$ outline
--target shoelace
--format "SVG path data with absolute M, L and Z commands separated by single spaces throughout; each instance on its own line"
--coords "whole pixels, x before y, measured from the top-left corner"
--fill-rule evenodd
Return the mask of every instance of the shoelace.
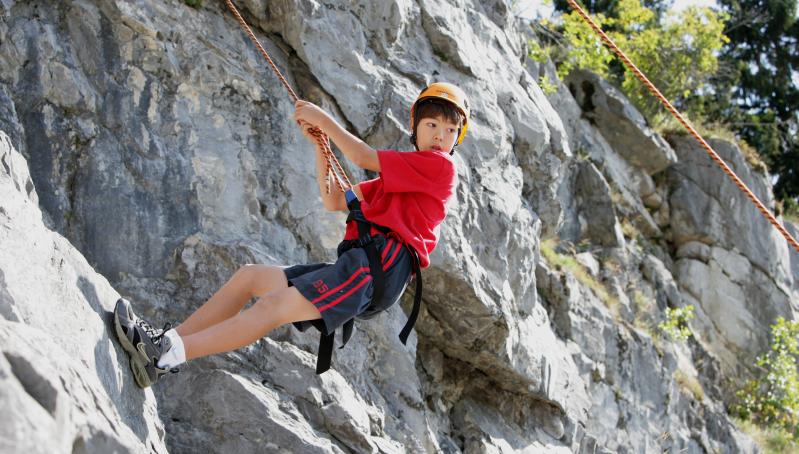
M 172 328 L 172 324 L 171 322 L 167 322 L 162 329 L 160 334 L 157 335 L 157 342 L 154 338 L 154 342 L 156 342 L 160 345 L 161 340 L 164 336 L 166 332 Z M 175 367 L 170 369 L 169 370 L 170 373 L 176 373 L 180 372 L 178 367 Z
M 173 325 L 171 322 L 166 322 L 162 329 L 155 328 L 148 322 L 141 318 L 136 319 L 136 324 L 140 326 L 152 340 L 153 344 L 160 346 L 162 339 L 167 331 L 171 329 Z M 175 367 L 168 370 L 172 373 L 179 373 L 179 368 Z
M 137 318 L 135 323 L 145 330 L 146 334 L 151 338 L 154 344 L 159 345 L 162 337 L 167 330 L 171 328 L 171 323 L 166 323 L 164 327 L 160 330 L 153 327 L 150 323 L 145 320 L 141 318 Z

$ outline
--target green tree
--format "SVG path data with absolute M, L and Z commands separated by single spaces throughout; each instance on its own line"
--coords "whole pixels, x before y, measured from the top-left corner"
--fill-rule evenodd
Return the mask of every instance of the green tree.
M 766 427 L 771 426 L 785 429 L 796 438 L 799 433 L 799 372 L 797 372 L 797 356 L 799 356 L 799 321 L 787 321 L 781 316 L 771 328 L 772 338 L 770 351 L 758 357 L 756 364 L 763 372 L 760 378 L 748 381 L 742 389 L 736 393 L 739 402 L 732 409 L 741 417 Z
M 797 20 L 797 0 L 719 0 L 719 5 L 730 17 L 724 32 L 731 39 L 720 55 L 721 64 L 724 69 L 713 83 L 715 99 L 706 100 L 706 110 L 714 119 L 728 123 L 742 138 L 759 151 L 777 178 L 774 189 L 780 199 L 796 199 L 799 195 L 799 118 L 795 107 L 799 104 L 799 24 Z
M 796 108 L 799 103 L 799 26 L 797 20 L 797 0 L 717 0 L 720 10 L 727 15 L 723 34 L 730 39 L 718 54 L 718 70 L 705 87 L 692 92 L 677 104 L 678 108 L 709 123 L 723 124 L 757 151 L 766 162 L 775 178 L 774 193 L 788 206 L 796 207 L 799 200 L 799 120 Z M 590 13 L 617 17 L 621 2 L 617 0 L 585 0 L 581 2 Z M 658 20 L 664 18 L 673 0 L 644 0 L 643 5 L 653 11 Z M 565 13 L 571 10 L 566 0 L 554 0 L 555 9 Z
M 707 8 L 690 8 L 680 13 L 659 15 L 654 11 L 647 8 L 638 0 L 615 0 L 608 15 L 598 13 L 593 18 L 664 94 L 674 103 L 680 107 L 692 94 L 705 89 L 710 77 L 717 69 L 717 55 L 726 40 L 722 33 L 724 17 Z M 574 68 L 589 69 L 616 82 L 649 119 L 660 110 L 657 100 L 651 97 L 645 87 L 618 60 L 576 12 L 562 14 L 559 26 L 555 27 L 562 38 L 560 45 L 551 45 L 548 52 L 543 52 L 540 45 L 532 43 L 533 57 L 551 56 L 558 66 L 558 75 L 563 77 Z
M 584 9 L 592 14 L 597 13 L 601 13 L 612 16 L 618 14 L 618 10 L 619 0 L 585 0 L 579 2 Z M 665 12 L 666 12 L 673 2 L 673 0 L 644 0 L 642 4 L 646 8 L 652 11 L 659 20 Z M 568 12 L 572 9 L 568 4 L 567 0 L 554 0 L 553 4 L 555 9 L 562 12 Z

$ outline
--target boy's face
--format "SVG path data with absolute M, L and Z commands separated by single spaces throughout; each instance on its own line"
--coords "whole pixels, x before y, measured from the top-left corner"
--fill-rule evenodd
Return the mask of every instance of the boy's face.
M 452 150 L 457 140 L 460 125 L 457 123 L 453 123 L 442 116 L 436 117 L 424 117 L 418 123 L 416 133 L 417 139 L 417 145 L 419 150 L 430 150 L 448 153 Z

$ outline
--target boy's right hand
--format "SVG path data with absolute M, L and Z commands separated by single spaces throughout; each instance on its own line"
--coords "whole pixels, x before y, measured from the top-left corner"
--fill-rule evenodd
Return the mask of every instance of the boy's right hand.
M 315 144 L 317 143 L 316 137 L 311 133 L 311 130 L 314 129 L 314 125 L 306 122 L 298 121 L 298 125 L 300 126 L 302 133 L 308 140 Z
M 303 129 L 303 133 L 307 136 L 304 125 L 309 123 L 312 127 L 316 127 L 324 131 L 328 123 L 331 119 L 325 111 L 311 102 L 300 100 L 295 101 L 295 108 L 294 119 Z

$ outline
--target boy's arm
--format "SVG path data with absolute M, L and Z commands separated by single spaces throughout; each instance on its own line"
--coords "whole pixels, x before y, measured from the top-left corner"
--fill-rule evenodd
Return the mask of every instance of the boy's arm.
M 360 139 L 347 131 L 338 122 L 319 107 L 309 102 L 298 100 L 295 105 L 296 110 L 294 117 L 297 121 L 310 123 L 323 131 L 338 147 L 346 157 L 360 168 L 380 172 L 380 164 L 376 151 Z

